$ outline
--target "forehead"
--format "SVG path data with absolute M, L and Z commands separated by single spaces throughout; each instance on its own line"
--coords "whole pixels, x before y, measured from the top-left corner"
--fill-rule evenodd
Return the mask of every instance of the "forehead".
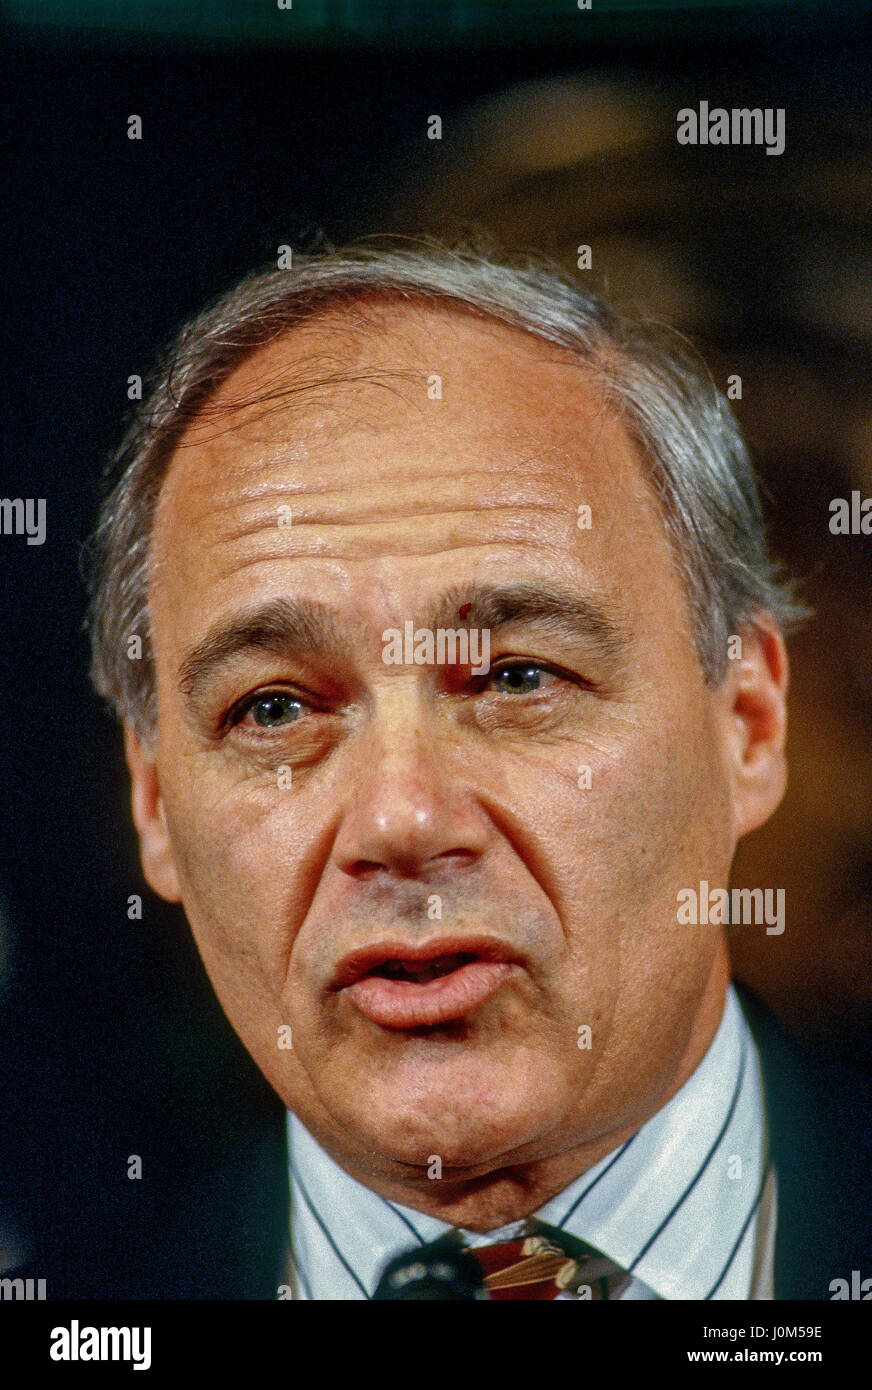
M 249 357 L 235 370 L 179 441 L 160 494 L 152 550 L 152 570 L 168 603 L 201 601 L 212 609 L 237 597 L 242 582 L 281 592 L 298 579 L 342 590 L 350 574 L 379 582 L 433 578 L 432 563 L 468 562 L 476 568 L 524 563 L 539 571 L 579 562 L 602 591 L 623 592 L 628 580 L 673 584 L 674 566 L 659 510 L 633 441 L 614 411 L 605 405 L 595 375 L 567 352 L 519 330 L 442 305 L 389 302 L 367 305 L 364 313 L 342 309 L 323 312 Z M 591 507 L 590 528 L 580 525 L 579 507 Z
M 199 486 L 234 489 L 246 473 L 300 458 L 329 474 L 333 453 L 320 447 L 352 434 L 405 435 L 411 447 L 424 441 L 430 455 L 454 456 L 460 472 L 464 465 L 460 442 L 491 438 L 494 471 L 500 468 L 499 446 L 506 446 L 505 463 L 526 448 L 531 460 L 561 458 L 568 464 L 597 448 L 597 435 L 605 429 L 613 446 L 622 431 L 605 408 L 594 374 L 567 351 L 523 331 L 452 306 L 388 301 L 328 310 L 314 317 L 242 361 L 184 433 L 171 463 L 171 473 L 192 492 Z M 366 474 L 373 477 L 402 466 L 402 457 L 368 458 Z M 579 482 L 570 466 L 562 470 L 570 487 Z M 580 429 L 578 458 L 571 436 Z

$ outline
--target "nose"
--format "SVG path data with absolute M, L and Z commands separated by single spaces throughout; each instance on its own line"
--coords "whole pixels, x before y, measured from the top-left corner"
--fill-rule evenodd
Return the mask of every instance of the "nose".
M 387 873 L 402 878 L 420 878 L 446 867 L 463 867 L 476 862 L 483 852 L 488 838 L 488 820 L 459 764 L 456 729 L 437 729 L 413 701 L 398 701 L 389 715 L 375 719 L 358 744 L 355 784 L 334 843 L 334 859 L 343 872 L 359 879 Z

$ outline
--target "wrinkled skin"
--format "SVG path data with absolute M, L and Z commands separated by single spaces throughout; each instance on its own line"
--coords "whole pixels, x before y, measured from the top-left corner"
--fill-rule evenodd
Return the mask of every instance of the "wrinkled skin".
M 388 1197 L 481 1231 L 532 1211 L 629 1136 L 681 1086 L 702 1058 L 720 1022 L 729 970 L 720 929 L 676 925 L 678 889 L 726 882 L 738 839 L 767 819 L 783 796 L 786 662 L 782 641 L 769 625 L 744 633 L 744 654 L 717 689 L 705 684 L 690 633 L 688 607 L 661 517 L 631 439 L 583 368 L 529 335 L 452 310 L 382 302 L 352 329 L 340 310 L 320 315 L 246 360 L 219 391 L 207 422 L 191 426 L 173 458 L 159 499 L 149 584 L 160 714 L 153 743 L 125 731 L 144 870 L 155 891 L 183 905 L 222 1006 L 248 1049 L 284 1102 L 352 1175 Z M 510 958 L 503 986 L 468 1017 L 432 1028 L 393 1029 L 371 1022 L 334 980 L 347 953 L 385 938 L 410 942 L 460 935 L 484 936 Z M 553 586 L 594 603 L 622 636 L 619 645 L 541 617 L 514 620 L 492 632 L 489 675 L 477 678 L 459 666 L 384 664 L 382 632 L 430 622 L 439 600 L 518 583 Z M 247 648 L 202 672 L 193 692 L 179 678 L 183 661 L 218 623 L 275 598 L 323 605 L 314 639 Z M 287 378 L 308 358 L 365 374 L 370 378 L 214 417 L 214 410 Z M 241 708 L 242 699 L 266 690 L 279 700 Z M 427 377 L 442 376 L 442 399 L 428 398 Z M 432 1155 L 442 1158 L 441 1182 L 426 1177 Z M 578 504 L 590 505 L 592 526 L 579 529 Z M 277 1045 L 282 1024 L 292 1028 L 292 1050 Z M 581 1025 L 590 1025 L 591 1047 L 579 1047 Z M 435 893 L 442 919 L 427 915 Z

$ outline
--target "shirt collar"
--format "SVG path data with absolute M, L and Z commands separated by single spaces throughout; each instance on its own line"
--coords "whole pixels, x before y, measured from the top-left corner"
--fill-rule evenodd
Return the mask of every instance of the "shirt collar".
M 764 1175 L 762 1082 L 757 1051 L 734 991 L 730 988 L 719 1028 L 701 1063 L 675 1096 L 628 1141 L 591 1168 L 534 1214 L 588 1242 L 622 1265 L 655 1294 L 663 1299 L 748 1298 L 754 1242 L 745 1238 L 753 1223 Z M 295 1265 L 304 1299 L 369 1299 L 388 1260 L 410 1247 L 435 1240 L 452 1227 L 436 1218 L 385 1199 L 350 1176 L 324 1152 L 295 1116 L 288 1114 L 288 1131 L 293 1219 L 292 1240 Z M 481 1244 L 514 1236 L 520 1223 L 485 1234 L 466 1233 L 469 1244 Z

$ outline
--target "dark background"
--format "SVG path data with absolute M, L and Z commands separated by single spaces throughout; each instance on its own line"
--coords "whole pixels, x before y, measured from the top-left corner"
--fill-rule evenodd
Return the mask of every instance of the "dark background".
M 244 1272 L 278 1206 L 257 1192 L 256 1165 L 275 1156 L 282 1113 L 214 1001 L 180 911 L 154 898 L 140 877 L 120 735 L 88 687 L 80 550 L 96 511 L 100 462 L 119 438 L 129 375 L 144 372 L 158 346 L 207 300 L 284 243 L 304 248 L 321 230 L 337 245 L 351 234 L 437 224 L 465 170 L 475 172 L 482 126 L 468 113 L 491 96 L 540 79 L 616 74 L 628 90 L 786 107 L 788 149 L 780 161 L 754 150 L 755 165 L 721 163 L 714 202 L 689 194 L 685 176 L 632 217 L 625 200 L 611 218 L 642 241 L 688 245 L 681 251 L 715 292 L 715 308 L 689 317 L 716 358 L 768 351 L 756 416 L 775 540 L 806 576 L 829 625 L 803 641 L 808 718 L 798 723 L 811 738 L 821 718 L 818 669 L 832 666 L 831 631 L 854 626 L 847 659 L 860 661 L 859 687 L 827 696 L 848 729 L 834 747 L 828 725 L 811 764 L 820 802 L 860 777 L 838 910 L 847 922 L 813 911 L 794 935 L 800 946 L 756 938 L 736 958 L 744 976 L 798 1034 L 855 1072 L 859 1106 L 868 1069 L 872 804 L 852 758 L 870 736 L 868 538 L 827 549 L 826 501 L 858 485 L 856 463 L 868 455 L 839 443 L 847 415 L 854 440 L 864 417 L 870 330 L 797 319 L 790 258 L 832 244 L 868 251 L 869 203 L 858 211 L 856 181 L 826 182 L 854 149 L 869 156 L 869 19 L 847 6 L 609 6 L 589 15 L 555 6 L 400 6 L 402 24 L 381 5 L 296 6 L 298 22 L 265 6 L 223 4 L 201 23 L 182 21 L 171 5 L 9 8 L 3 34 L 9 93 L 6 143 L 13 154 L 7 218 L 9 389 L 6 401 L 2 495 L 47 498 L 47 542 L 2 536 L 2 1139 L 0 1139 L 0 1268 L 28 1258 L 59 1288 L 82 1295 L 274 1297 L 271 1269 L 254 1278 Z M 496 179 L 491 206 L 467 211 L 513 241 L 557 243 L 558 254 L 591 237 L 511 216 L 530 197 L 529 175 Z M 750 855 L 748 882 L 782 883 L 779 855 L 793 855 L 787 881 L 801 885 L 814 814 L 802 798 Z M 245 1182 L 226 1178 L 225 1158 L 250 1145 Z M 787 180 L 776 210 L 759 193 L 760 177 Z M 446 131 L 442 143 L 425 138 L 428 116 L 439 113 Z M 142 141 L 127 140 L 127 116 L 140 114 Z M 127 1179 L 128 1156 L 143 1157 L 143 1180 Z M 144 898 L 142 921 L 127 916 L 129 895 Z M 436 190 L 424 212 L 410 190 Z M 859 320 L 872 301 L 855 287 Z

